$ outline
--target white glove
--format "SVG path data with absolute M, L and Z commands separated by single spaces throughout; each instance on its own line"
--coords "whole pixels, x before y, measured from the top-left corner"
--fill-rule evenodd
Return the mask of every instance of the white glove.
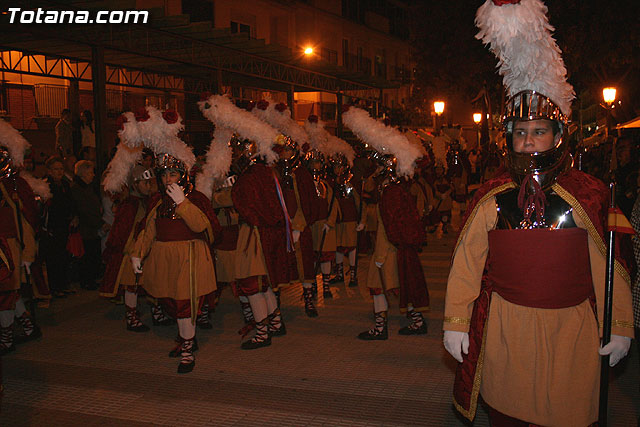
M 175 184 L 170 184 L 167 189 L 166 192 L 173 200 L 177 205 L 181 204 L 185 199 L 185 197 L 184 190 L 179 185 Z
M 612 335 L 611 340 L 608 344 L 603 347 L 600 347 L 599 354 L 603 356 L 606 355 L 610 356 L 609 364 L 612 368 L 614 366 L 622 359 L 628 354 L 630 348 L 631 342 L 631 338 L 616 335 Z
M 457 361 L 461 363 L 463 362 L 462 353 L 468 354 L 469 344 L 469 334 L 465 332 L 451 331 L 444 331 L 444 336 L 443 340 L 445 348 Z
M 298 242 L 300 237 L 301 232 L 297 230 L 293 230 L 292 235 L 294 244 Z
M 131 257 L 132 266 L 133 266 L 134 273 L 139 274 L 143 273 L 142 272 L 141 258 L 135 257 Z
M 376 267 L 378 268 L 382 268 L 383 264 L 383 262 L 375 262 Z
M 31 274 L 30 267 L 32 263 L 28 261 L 22 261 L 22 266 L 24 267 L 26 274 Z
M 329 231 L 331 227 L 327 224 L 325 223 L 323 226 L 323 230 L 325 233 L 329 232 Z
M 365 226 L 364 224 L 360 223 L 356 226 L 356 231 L 359 232 L 363 230 L 364 230 Z

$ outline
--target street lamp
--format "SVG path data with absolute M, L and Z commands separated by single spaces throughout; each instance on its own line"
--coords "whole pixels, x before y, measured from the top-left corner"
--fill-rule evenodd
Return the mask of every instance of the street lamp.
M 616 98 L 616 88 L 612 87 L 605 87 L 603 90 L 603 98 L 606 105 L 606 111 L 607 109 L 606 118 L 606 123 L 607 137 L 611 132 L 613 118 L 612 117 L 611 111 L 614 107 L 613 104 Z
M 616 98 L 616 88 L 612 87 L 607 87 L 603 89 L 603 98 L 606 104 L 610 106 L 612 105 Z
M 304 48 L 304 54 L 308 56 L 313 54 L 314 50 L 313 47 L 309 47 L 311 46 Z
M 435 124 L 434 128 L 438 130 L 438 119 L 437 121 L 438 116 L 442 115 L 444 111 L 445 105 L 446 104 L 442 101 L 435 101 L 433 105 L 434 106 L 434 110 L 436 114 L 435 121 L 434 119 Z
M 480 126 L 479 126 L 482 119 L 482 114 L 480 113 L 473 113 L 473 120 L 476 125 L 476 127 L 477 145 L 479 149 L 480 143 Z

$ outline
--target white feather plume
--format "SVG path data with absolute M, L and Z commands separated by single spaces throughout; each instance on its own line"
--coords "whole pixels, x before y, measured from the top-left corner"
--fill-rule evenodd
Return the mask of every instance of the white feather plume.
M 125 144 L 119 144 L 115 155 L 108 165 L 106 171 L 105 177 L 103 181 L 103 185 L 105 190 L 111 193 L 117 193 L 121 191 L 128 182 L 130 172 L 137 163 L 141 161 L 142 157 L 142 147 L 138 147 L 132 148 Z
M 397 160 L 397 174 L 400 176 L 413 176 L 415 168 L 415 161 L 422 156 L 421 151 L 418 147 L 408 141 L 405 135 L 393 128 L 385 125 L 381 122 L 374 119 L 366 111 L 356 107 L 351 107 L 342 115 L 343 123 L 347 126 L 361 139 L 382 154 L 389 154 L 395 156 Z
M 19 176 L 23 178 L 28 184 L 36 195 L 40 197 L 44 202 L 52 197 L 52 195 L 49 184 L 46 180 L 37 178 L 30 173 L 24 170 L 19 171 Z
M 19 131 L 14 128 L 11 124 L 1 119 L 0 120 L 0 146 L 6 147 L 9 153 L 12 162 L 15 167 L 21 167 L 24 163 L 24 155 L 26 150 L 32 145 L 23 137 Z
M 534 90 L 549 97 L 561 110 L 566 116 L 571 114 L 571 101 L 576 97 L 573 88 L 566 80 L 567 73 L 560 50 L 551 34 L 554 29 L 549 23 L 546 14 L 548 9 L 541 0 L 522 0 L 517 4 L 505 4 L 497 7 L 492 0 L 487 0 L 477 11 L 475 23 L 480 30 L 476 38 L 489 45 L 492 52 L 497 56 L 499 70 L 510 97 L 524 90 Z
M 206 162 L 201 173 L 197 174 L 196 185 L 196 189 L 204 194 L 211 199 L 213 192 L 214 181 L 225 178 L 230 168 L 232 160 L 232 151 L 229 142 L 233 134 L 233 130 L 217 125 L 210 146 L 206 156 Z
M 280 112 L 275 108 L 276 104 L 270 101 L 265 111 L 257 107 L 253 108 L 251 112 L 275 128 L 283 134 L 289 137 L 301 147 L 305 144 L 309 142 L 309 137 L 305 131 L 305 129 L 292 119 L 290 109 L 288 108 L 282 112 Z
M 417 147 L 421 154 L 421 157 L 426 155 L 427 153 L 425 148 L 420 137 L 417 136 L 412 130 L 408 129 L 404 132 L 404 134 L 409 142 L 416 147 Z
M 136 121 L 135 116 L 133 112 L 126 112 L 122 114 L 122 115 L 126 121 L 123 121 L 122 125 L 122 129 L 118 130 L 118 135 L 121 142 L 132 148 L 137 147 L 142 145 L 143 143 L 142 139 L 140 135 L 138 124 Z
M 198 104 L 204 116 L 216 125 L 233 130 L 242 137 L 255 142 L 257 147 L 257 154 L 265 158 L 268 164 L 271 164 L 277 160 L 278 156 L 272 149 L 275 142 L 279 134 L 278 131 L 268 124 L 258 118 L 251 113 L 235 106 L 228 97 L 221 95 L 212 95 L 208 100 L 198 102 Z
M 168 154 L 183 162 L 190 171 L 196 160 L 192 149 L 188 146 L 178 137 L 178 133 L 183 129 L 182 118 L 178 115 L 176 123 L 170 124 L 164 119 L 161 111 L 151 106 L 147 106 L 146 109 L 150 117 L 145 121 L 138 121 L 138 127 L 141 138 L 145 146 L 151 149 L 157 154 Z
M 326 156 L 330 157 L 336 154 L 343 154 L 348 161 L 350 165 L 353 165 L 353 161 L 355 157 L 355 153 L 352 147 L 345 141 L 329 133 L 325 128 L 325 123 L 319 120 L 316 122 L 311 122 L 306 119 L 304 126 L 305 131 L 309 136 L 309 144 L 312 148 L 316 149 Z

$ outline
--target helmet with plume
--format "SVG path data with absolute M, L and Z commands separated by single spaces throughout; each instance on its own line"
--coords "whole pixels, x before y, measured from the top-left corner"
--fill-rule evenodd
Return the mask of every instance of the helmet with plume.
M 508 93 L 503 120 L 508 147 L 507 164 L 510 172 L 515 181 L 520 184 L 524 182 L 544 189 L 550 186 L 558 175 L 570 166 L 566 128 L 571 111 L 571 102 L 575 97 L 573 88 L 566 80 L 567 73 L 560 50 L 551 34 L 554 28 L 549 24 L 546 14 L 548 9 L 541 0 L 488 0 L 477 10 L 476 23 L 480 30 L 476 37 L 488 45 L 498 59 L 499 70 Z M 554 134 L 560 134 L 552 148 L 543 152 L 527 153 L 515 152 L 513 148 L 513 132 L 516 121 L 551 120 Z

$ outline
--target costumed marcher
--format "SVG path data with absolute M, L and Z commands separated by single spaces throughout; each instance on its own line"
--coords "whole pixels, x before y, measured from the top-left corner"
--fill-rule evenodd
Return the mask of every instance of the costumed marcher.
M 469 163 L 460 145 L 459 141 L 455 140 L 451 143 L 447 157 L 448 168 L 448 172 L 451 183 L 453 201 L 463 206 L 460 210 L 464 211 L 464 206 L 467 200 L 468 195 Z
M 451 222 L 451 218 L 453 202 L 452 193 L 453 189 L 450 180 L 447 178 L 445 166 L 439 163 L 435 165 L 435 180 L 433 185 L 434 189 L 435 205 L 434 209 L 438 212 L 437 216 L 442 226 L 443 235 L 448 233 L 448 226 Z
M 383 172 L 386 176 L 378 209 L 378 226 L 375 248 L 368 274 L 367 285 L 373 298 L 375 324 L 370 330 L 360 333 L 357 337 L 362 340 L 384 340 L 388 339 L 387 318 L 388 306 L 387 295 L 393 294 L 399 297 L 400 311 L 405 313 L 411 324 L 398 330 L 401 335 L 422 335 L 427 333 L 427 325 L 422 313 L 429 309 L 429 294 L 422 267 L 418 255 L 418 251 L 426 239 L 426 234 L 419 217 L 415 199 L 411 194 L 411 179 L 416 167 L 416 160 L 425 154 L 424 149 L 409 142 L 405 136 L 397 130 L 371 118 L 366 111 L 351 106 L 343 115 L 343 122 L 361 139 L 371 146 L 378 153 L 374 156 L 382 162 Z
M 30 276 L 27 285 L 32 285 L 22 293 L 37 302 L 37 307 L 48 308 L 52 295 L 48 278 L 48 270 L 45 269 L 45 256 L 44 251 L 41 247 L 41 242 L 46 233 L 44 225 L 48 216 L 48 203 L 52 196 L 51 189 L 48 180 L 36 178 L 26 169 L 19 170 L 19 176 L 25 180 L 34 193 L 36 203 L 37 223 L 39 227 L 35 231 L 35 237 L 37 245 L 36 257 L 30 267 Z
M 195 365 L 194 351 L 198 348 L 195 340 L 196 319 L 205 296 L 216 290 L 215 272 L 211 246 L 220 235 L 220 228 L 209 199 L 202 193 L 194 189 L 188 178 L 189 168 L 196 162 L 192 152 L 177 135 L 182 128 L 181 117 L 174 111 L 161 112 L 151 106 L 142 111 L 138 112 L 135 117 L 142 141 L 156 153 L 156 175 L 160 177 L 159 191 L 150 202 L 150 209 L 135 243 L 131 259 L 134 272 L 142 275 L 145 291 L 160 302 L 170 316 L 177 319 L 179 333 L 177 346 L 168 354 L 172 357 L 181 357 L 177 373 L 187 373 L 192 371 Z
M 636 274 L 634 280 L 634 284 L 632 288 L 632 303 L 634 318 L 636 345 L 640 351 L 640 267 L 640 193 L 634 203 L 630 219 L 631 224 L 636 234 L 632 238 L 633 249 L 636 265 Z M 638 184 L 640 185 L 640 174 L 638 174 L 636 179 Z
M 358 287 L 356 266 L 357 246 L 357 233 L 363 230 L 365 226 L 360 222 L 362 218 L 359 211 L 361 196 L 351 182 L 352 175 L 350 171 L 350 164 L 343 154 L 339 153 L 329 158 L 331 166 L 332 178 L 336 201 L 339 208 L 336 224 L 337 243 L 336 258 L 336 274 L 331 283 L 345 282 L 344 271 L 344 261 L 346 256 L 350 269 L 349 287 Z
M 203 304 L 198 320 L 198 326 L 204 329 L 212 329 L 209 316 L 215 309 L 220 297 L 223 284 L 235 284 L 235 259 L 238 235 L 238 215 L 233 206 L 233 202 L 231 198 L 231 189 L 237 177 L 231 169 L 234 162 L 234 153 L 240 142 L 232 130 L 221 126 L 216 126 L 211 143 L 207 151 L 200 171 L 196 176 L 196 188 L 210 199 L 221 228 L 220 236 L 214 244 L 215 253 L 216 279 L 219 287 L 215 292 L 207 296 Z M 240 167 L 237 161 L 235 166 Z
M 4 120 L 0 120 L 0 280 L 0 356 L 15 350 L 14 342 L 23 342 L 35 339 L 42 335 L 40 328 L 35 324 L 26 309 L 24 300 L 20 295 L 22 277 L 29 278 L 31 265 L 35 258 L 37 249 L 34 231 L 38 229 L 38 215 L 35 194 L 25 179 L 18 175 L 18 168 L 22 167 L 25 151 L 30 145 L 17 130 Z M 15 337 L 13 331 L 15 318 L 23 330 L 23 334 Z
M 271 344 L 271 337 L 286 335 L 286 329 L 274 290 L 298 281 L 297 262 L 295 255 L 290 217 L 287 212 L 282 189 L 276 174 L 269 165 L 277 161 L 277 155 L 273 148 L 275 141 L 285 139 L 275 129 L 252 114 L 235 106 L 229 98 L 219 95 L 214 95 L 198 103 L 203 115 L 218 127 L 232 129 L 238 136 L 252 143 L 243 145 L 246 149 L 244 156 L 252 160 L 233 185 L 231 193 L 234 206 L 240 216 L 240 224 L 237 243 L 235 270 L 237 287 L 240 294 L 247 297 L 256 323 L 254 337 L 242 343 L 241 348 L 247 350 L 261 348 Z
M 291 219 L 292 234 L 297 263 L 298 276 L 302 282 L 305 313 L 310 317 L 317 317 L 318 313 L 314 303 L 313 285 L 316 281 L 315 259 L 313 246 L 312 227 L 320 218 L 321 208 L 313 177 L 306 167 L 300 167 L 300 156 L 310 149 L 310 138 L 304 128 L 291 118 L 291 112 L 285 104 L 281 103 L 276 104 L 263 100 L 255 105 L 251 112 L 275 128 L 285 136 L 284 144 L 276 144 L 274 148 L 280 157 L 274 166 L 283 194 L 287 213 Z
M 135 275 L 131 263 L 131 255 L 137 236 L 141 230 L 140 225 L 146 216 L 148 208 L 148 203 L 151 196 L 152 186 L 151 182 L 156 179 L 152 169 L 147 169 L 141 165 L 135 165 L 129 174 L 128 197 L 117 205 L 113 224 L 106 242 L 106 246 L 102 255 L 106 266 L 101 286 L 99 290 L 102 297 L 113 298 L 123 294 L 126 312 L 125 318 L 127 330 L 135 332 L 145 332 L 149 330 L 148 326 L 143 324 L 137 309 L 137 299 L 142 290 L 142 284 L 139 277 Z M 112 193 L 122 190 L 119 186 L 113 187 L 109 171 L 118 167 L 112 162 L 105 178 L 105 191 Z M 159 322 L 154 315 L 154 324 L 159 324 Z M 168 323 L 166 319 L 162 319 L 164 324 Z
M 336 260 L 337 248 L 337 233 L 336 226 L 340 211 L 340 205 L 337 199 L 336 188 L 330 184 L 324 171 L 325 167 L 324 163 L 325 159 L 340 158 L 352 165 L 355 155 L 353 148 L 346 142 L 325 130 L 324 125 L 315 115 L 310 115 L 305 124 L 305 129 L 309 135 L 309 141 L 312 148 L 307 154 L 306 159 L 307 168 L 311 171 L 315 183 L 320 205 L 319 210 L 319 219 L 312 228 L 314 247 L 322 276 L 323 292 L 323 299 L 334 297 L 330 288 L 331 263 Z
M 444 318 L 444 347 L 459 362 L 454 387 L 454 402 L 457 409 L 471 421 L 474 417 L 480 395 L 487 404 L 493 425 L 587 426 L 597 422 L 601 355 L 609 355 L 611 367 L 627 354 L 633 332 L 629 270 L 618 252 L 615 262 L 611 341 L 601 349 L 600 340 L 604 305 L 606 244 L 604 238 L 606 216 L 609 200 L 607 188 L 596 178 L 571 168 L 567 127 L 574 91 L 566 79 L 566 71 L 546 16 L 547 7 L 539 0 L 488 1 L 478 9 L 476 20 L 481 32 L 476 36 L 489 45 L 498 58 L 508 95 L 503 122 L 507 140 L 507 172 L 483 185 L 476 193 L 467 210 L 453 256 L 447 287 Z

